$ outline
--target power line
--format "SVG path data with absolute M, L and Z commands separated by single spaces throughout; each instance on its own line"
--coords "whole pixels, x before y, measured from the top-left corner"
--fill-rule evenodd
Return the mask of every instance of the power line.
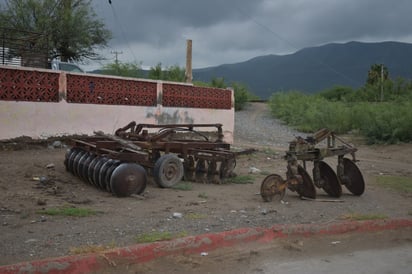
M 127 39 L 125 38 L 126 36 L 124 31 L 121 25 L 114 7 L 114 5 L 112 5 L 112 1 L 110 0 L 108 0 L 115 20 L 116 25 L 119 27 L 122 38 L 126 44 L 132 56 L 134 61 L 137 62 L 137 59 L 134 53 L 129 44 Z

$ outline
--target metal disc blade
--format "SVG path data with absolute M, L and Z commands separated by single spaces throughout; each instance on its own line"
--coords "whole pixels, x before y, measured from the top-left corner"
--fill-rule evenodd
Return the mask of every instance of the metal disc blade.
M 76 155 L 73 160 L 72 169 L 72 173 L 77 176 L 78 176 L 78 172 L 79 160 L 84 156 L 86 152 L 84 150 L 80 150 Z
M 88 177 L 88 173 L 89 167 L 91 163 L 97 156 L 96 154 L 92 153 L 91 152 L 85 161 L 84 161 L 81 175 L 83 179 L 84 180 L 89 183 L 90 183 Z
M 100 157 L 98 161 L 95 165 L 93 176 L 93 180 L 95 185 L 100 188 L 101 188 L 99 178 L 100 174 L 100 170 L 103 164 L 107 162 L 108 159 L 105 157 Z
M 82 179 L 83 171 L 85 163 L 86 162 L 88 157 L 90 156 L 90 152 L 85 152 L 81 158 L 79 159 L 77 167 L 77 176 Z
M 114 170 L 110 179 L 110 183 L 112 192 L 117 196 L 122 197 L 129 196 L 132 194 L 141 194 L 145 190 L 147 182 L 147 177 L 145 169 L 141 166 L 137 164 L 133 163 L 122 163 Z
M 298 168 L 298 173 L 302 178 L 302 184 L 299 185 L 297 189 L 298 194 L 301 196 L 313 199 L 316 199 L 316 190 L 313 182 L 310 176 L 307 172 L 303 167 L 299 165 Z
M 320 176 L 323 183 L 322 189 L 326 192 L 329 196 L 337 198 L 341 196 L 342 192 L 342 188 L 336 174 L 332 168 L 326 163 L 324 161 L 320 161 L 319 164 Z
M 87 170 L 88 174 L 88 180 L 90 184 L 97 186 L 95 182 L 94 181 L 93 175 L 94 173 L 94 169 L 97 163 L 100 159 L 100 157 L 96 155 L 96 156 L 90 163 Z
M 343 161 L 344 168 L 343 177 L 341 181 L 347 188 L 352 194 L 359 196 L 363 194 L 365 189 L 365 183 L 362 175 L 361 172 L 354 162 L 347 158 L 344 158 Z
M 69 159 L 68 160 L 68 170 L 73 174 L 74 174 L 73 169 L 74 160 L 78 153 L 82 151 L 81 150 L 77 148 L 72 149 L 74 150 L 70 155 Z
M 74 148 L 72 148 L 66 152 L 65 157 L 64 164 L 66 168 L 66 171 L 70 171 L 69 168 L 69 160 L 72 154 L 76 152 L 76 149 Z
M 106 175 L 108 170 L 113 163 L 114 160 L 112 159 L 108 159 L 101 167 L 99 171 L 99 178 L 98 182 L 100 187 L 105 190 L 106 190 Z
M 110 167 L 108 169 L 105 178 L 105 183 L 106 189 L 108 192 L 112 192 L 111 188 L 110 181 L 112 174 L 115 169 L 116 168 L 120 165 L 120 161 L 118 160 L 114 160 Z
M 281 176 L 276 174 L 271 174 L 266 177 L 262 182 L 261 186 L 260 193 L 262 197 L 265 202 L 269 202 L 272 201 L 275 196 L 278 195 L 280 201 L 281 200 L 282 200 L 285 194 L 286 186 L 286 184 Z

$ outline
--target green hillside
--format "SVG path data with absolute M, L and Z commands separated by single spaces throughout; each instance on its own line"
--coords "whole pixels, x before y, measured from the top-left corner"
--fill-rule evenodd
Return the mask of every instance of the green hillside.
M 303 49 L 295 53 L 287 55 L 270 55 L 257 57 L 241 63 L 220 65 L 219 66 L 193 70 L 194 80 L 209 82 L 213 78 L 223 77 L 226 83 L 239 82 L 246 84 L 252 92 L 261 98 L 266 100 L 275 91 L 297 90 L 309 93 L 314 93 L 338 85 L 348 86 L 356 88 L 364 85 L 370 68 L 372 64 L 383 64 L 388 68 L 390 78 L 394 79 L 401 77 L 408 79 L 412 79 L 412 44 L 396 42 L 364 43 L 357 42 L 351 42 L 343 44 L 329 44 L 322 46 Z

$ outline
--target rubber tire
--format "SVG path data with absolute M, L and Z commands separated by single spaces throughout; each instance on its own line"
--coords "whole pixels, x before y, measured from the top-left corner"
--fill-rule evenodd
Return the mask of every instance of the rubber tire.
M 156 162 L 153 171 L 153 176 L 156 182 L 160 187 L 165 188 L 169 188 L 175 185 L 181 181 L 184 175 L 184 169 L 182 161 L 174 154 L 163 154 Z

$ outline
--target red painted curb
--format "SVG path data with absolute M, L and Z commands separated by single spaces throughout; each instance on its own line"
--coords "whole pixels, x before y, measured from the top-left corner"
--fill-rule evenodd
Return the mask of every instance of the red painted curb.
M 197 253 L 214 250 L 218 248 L 233 246 L 240 243 L 255 242 L 267 243 L 277 238 L 283 238 L 291 236 L 331 235 L 352 232 L 371 232 L 385 230 L 391 230 L 412 227 L 412 219 L 391 219 L 389 220 L 351 221 L 323 224 L 308 224 L 276 225 L 270 228 L 244 228 L 212 234 L 207 234 L 187 237 L 168 241 L 158 242 L 147 244 L 140 244 L 99 253 L 88 254 L 81 256 L 71 256 L 55 258 L 51 258 L 38 261 L 24 262 L 12 265 L 0 266 L 0 273 L 4 274 L 25 273 L 84 273 L 95 272 L 106 269 L 114 265 L 119 265 L 123 263 L 131 264 L 145 262 L 167 255 Z

